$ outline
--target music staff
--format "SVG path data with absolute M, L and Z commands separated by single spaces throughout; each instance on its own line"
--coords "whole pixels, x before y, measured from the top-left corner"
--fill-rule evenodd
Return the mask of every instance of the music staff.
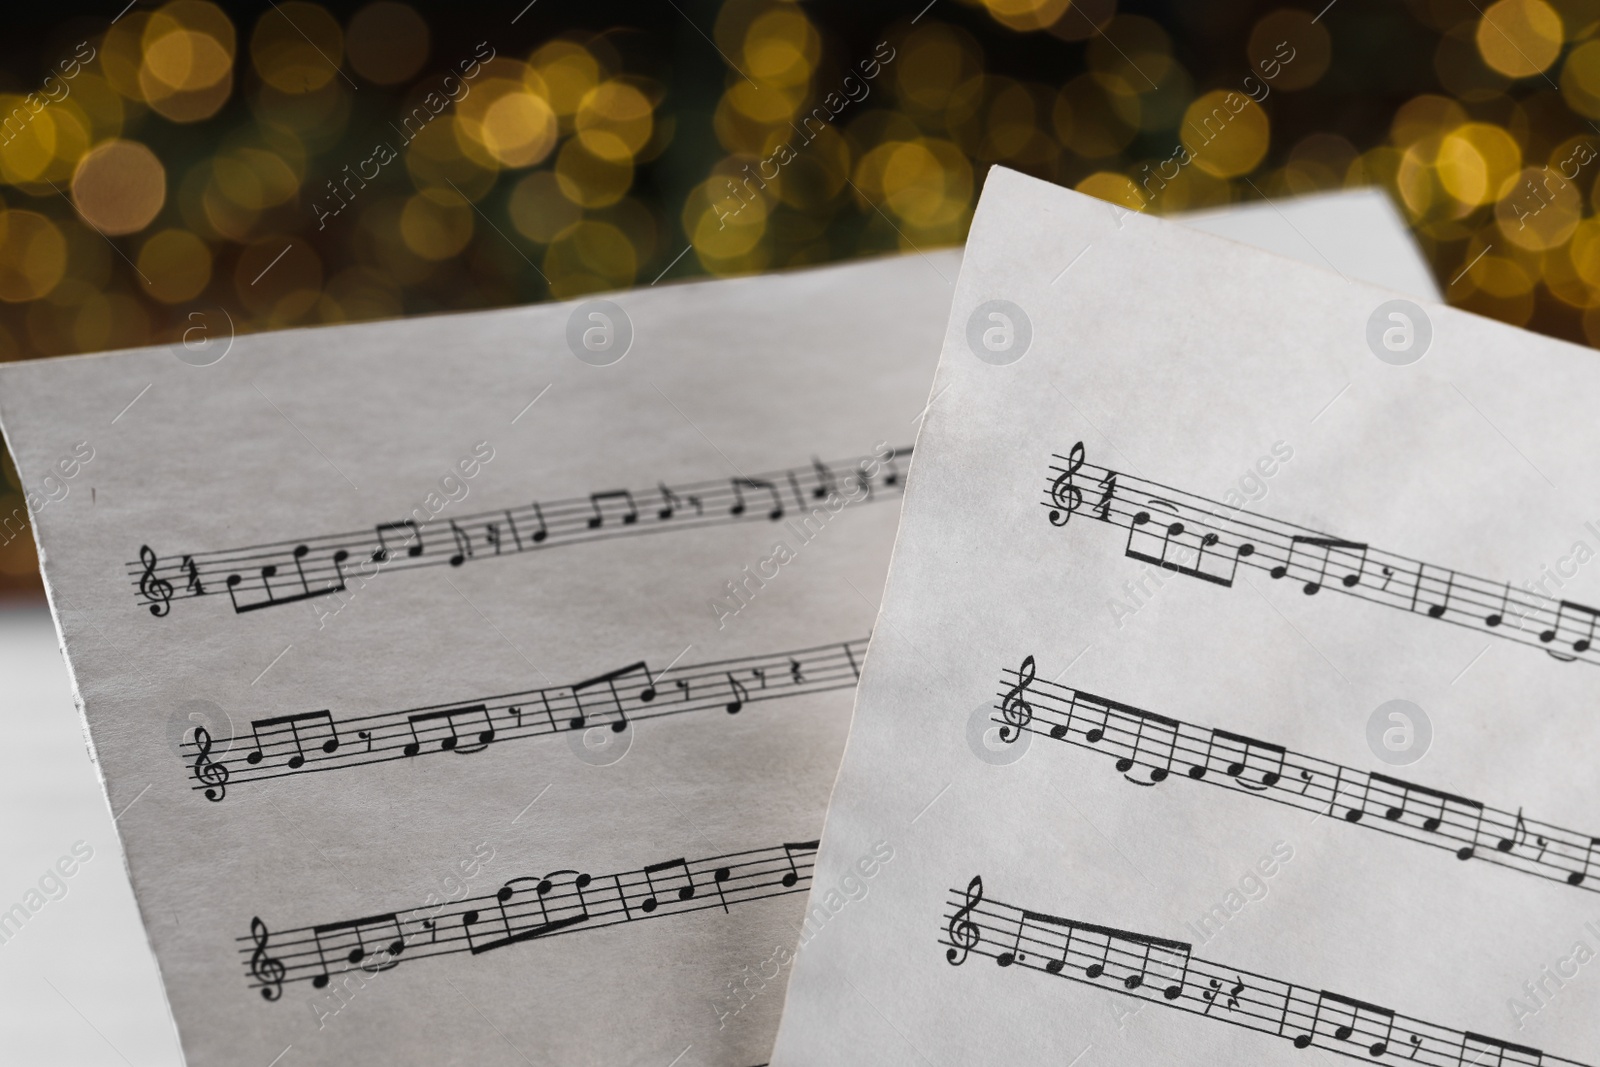
M 352 970 L 371 975 L 418 959 L 461 953 L 478 955 L 530 940 L 642 920 L 718 908 L 726 912 L 736 904 L 808 891 L 819 842 L 810 840 L 692 860 L 679 858 L 617 873 L 595 875 L 570 869 L 509 879 L 493 894 L 461 899 L 442 909 L 423 907 L 271 932 L 260 917 L 251 918 L 251 934 L 237 939 L 250 984 L 269 1002 L 281 999 L 283 985 L 305 981 L 320 990 Z
M 1065 528 L 1076 513 L 1127 530 L 1125 556 L 1215 585 L 1232 588 L 1241 567 L 1263 571 L 1272 579 L 1288 579 L 1310 597 L 1325 591 L 1341 593 L 1541 649 L 1557 660 L 1600 663 L 1600 609 L 1458 572 L 1279 520 L 1241 511 L 1223 503 L 1086 462 L 1082 441 L 1050 467 L 1044 502 L 1050 524 Z M 1099 503 L 1085 509 L 1086 492 Z
M 341 719 L 326 709 L 251 720 L 248 733 L 226 740 L 214 738 L 201 726 L 179 745 L 195 791 L 218 803 L 241 784 L 298 774 L 388 762 L 437 753 L 474 754 L 505 741 L 601 727 L 621 734 L 635 722 L 708 709 L 732 715 L 753 703 L 855 687 L 868 639 L 861 639 L 769 654 L 679 666 L 655 674 L 643 660 L 576 683 Z
M 139 547 L 139 560 L 125 565 L 138 598 L 154 618 L 168 617 L 172 601 L 226 593 L 235 615 L 344 593 L 350 580 L 374 577 L 379 571 L 445 565 L 457 567 L 474 561 L 621 536 L 740 522 L 779 522 L 787 516 L 803 521 L 834 492 L 852 504 L 897 496 L 904 484 L 899 464 L 912 455 L 909 446 L 830 464 L 816 458 L 803 467 L 642 490 L 610 489 L 571 499 L 540 502 L 419 524 L 415 519 L 377 523 L 372 529 L 230 549 L 159 556 L 148 544 Z
M 999 967 L 1035 970 L 1291 1041 L 1297 1049 L 1317 1048 L 1365 1062 L 1443 1067 L 1506 1067 L 1544 1063 L 1584 1067 L 1578 1061 L 1544 1054 L 1537 1049 L 1469 1031 L 1454 1029 L 1400 1014 L 1392 1009 L 1324 990 L 1318 990 L 1194 957 L 1191 944 L 1056 916 L 988 899 L 981 877 L 974 876 L 964 889 L 950 889 L 940 943 L 951 966 L 963 966 L 972 955 L 994 960 Z
M 1027 656 L 1018 668 L 1003 670 L 994 719 L 1001 740 L 1014 744 L 1023 731 L 1115 758 L 1115 769 L 1134 785 L 1152 787 L 1170 779 L 1186 779 L 1256 796 L 1305 811 L 1325 813 L 1337 819 L 1453 853 L 1460 860 L 1476 859 L 1592 892 L 1600 891 L 1600 872 L 1593 869 L 1600 838 L 1526 818 L 1520 808 L 1515 812 L 1489 807 L 1482 802 L 1380 773 L 1360 771 L 1219 728 L 1196 725 L 1040 678 L 1033 656 Z

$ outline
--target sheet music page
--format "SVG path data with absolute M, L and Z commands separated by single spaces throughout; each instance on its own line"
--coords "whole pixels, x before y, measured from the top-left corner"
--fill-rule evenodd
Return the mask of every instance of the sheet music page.
M 3 368 L 0 407 L 25 483 L 36 486 L 46 576 L 142 910 L 191 1064 L 362 1062 L 374 1048 L 568 1062 L 757 1063 L 768 1056 L 803 914 L 803 896 L 894 534 L 904 453 L 922 414 L 959 257 L 946 252 L 764 278 L 679 286 L 551 307 L 281 334 Z M 1363 209 L 1352 219 L 1376 251 L 1406 240 L 1390 214 Z M 1391 258 L 1355 249 L 1346 269 L 1381 273 Z M 1214 221 L 1264 232 L 1258 206 Z M 893 864 L 887 841 L 872 862 Z
M 979 204 L 909 485 L 896 550 L 826 826 L 775 1064 L 1077 1062 L 1104 1064 L 1373 1062 L 1455 1064 L 1600 1063 L 1600 841 L 1600 782 L 1592 772 L 1600 529 L 1592 486 L 1593 398 L 1600 395 L 1600 365 L 1584 350 L 1150 219 L 996 168 Z M 892 864 L 869 862 L 875 841 L 894 848 Z

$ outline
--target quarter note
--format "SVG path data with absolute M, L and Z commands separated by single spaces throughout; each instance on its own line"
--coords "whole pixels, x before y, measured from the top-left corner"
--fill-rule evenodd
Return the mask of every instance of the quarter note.
M 541 506 L 537 501 L 531 504 L 538 527 L 529 537 L 535 543 L 540 543 L 547 539 L 548 532 Z
M 1491 628 L 1500 626 L 1504 620 L 1509 601 L 1510 581 L 1505 581 L 1502 602 L 1499 610 L 1488 615 L 1485 619 L 1485 624 Z
M 149 545 L 142 545 L 139 553 L 144 570 L 140 578 L 139 593 L 148 600 L 150 613 L 154 616 L 160 617 L 168 614 L 173 591 L 171 583 L 155 574 L 158 558 Z

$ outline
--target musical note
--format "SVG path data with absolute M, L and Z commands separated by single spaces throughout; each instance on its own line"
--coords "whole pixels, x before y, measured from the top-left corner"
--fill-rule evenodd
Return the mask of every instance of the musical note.
M 1426 573 L 1426 565 L 1419 565 L 1417 581 L 1413 591 L 1412 606 L 1413 611 L 1419 601 L 1427 604 L 1427 616 L 1435 619 L 1443 617 L 1448 608 L 1454 588 L 1456 573 L 1448 570 L 1443 597 L 1436 603 L 1423 602 L 1423 593 L 1427 578 Z M 1435 584 L 1439 581 L 1435 578 Z
M 312 978 L 313 988 L 324 988 L 329 984 L 330 974 L 327 964 L 327 940 L 335 943 L 334 953 L 352 966 L 364 964 L 362 970 L 369 975 L 391 969 L 399 963 L 398 957 L 406 946 L 398 918 L 394 912 L 319 925 L 311 928 L 318 958 L 322 965 L 321 973 Z M 393 926 L 395 937 L 369 962 L 365 928 Z M 348 947 L 339 947 L 341 942 Z
M 309 545 L 299 544 L 290 555 L 300 584 L 300 591 L 280 596 L 272 589 L 271 580 L 279 575 L 276 563 L 263 566 L 259 572 L 261 584 L 267 598 L 262 601 L 240 603 L 235 592 L 244 580 L 240 573 L 229 574 L 225 582 L 236 613 L 242 613 L 345 591 L 346 586 L 341 565 L 348 557 L 348 551 L 341 549 L 332 554 L 331 560 L 335 573 L 335 583 L 317 590 L 311 587 L 304 570 L 303 562 L 309 551 Z
M 1282 565 L 1273 567 L 1269 572 L 1270 577 L 1277 579 L 1286 576 L 1293 565 L 1294 552 L 1302 546 L 1322 549 L 1321 561 L 1316 580 L 1306 582 L 1303 591 L 1306 595 L 1315 595 L 1326 581 L 1327 572 L 1336 551 L 1357 557 L 1357 566 L 1355 572 L 1343 576 L 1340 581 L 1347 589 L 1357 586 L 1364 570 L 1368 549 L 1368 545 L 1337 538 L 1295 535 L 1291 537 L 1289 554 Z
M 261 995 L 265 1000 L 274 1001 L 282 996 L 282 985 L 287 969 L 281 961 L 267 953 L 269 934 L 267 927 L 258 916 L 251 919 L 251 936 L 254 946 L 249 965 L 251 974 L 261 985 Z
M 450 730 L 449 736 L 441 739 L 439 747 L 441 751 L 452 751 L 462 754 L 483 751 L 494 739 L 496 734 L 486 704 L 476 704 L 470 706 L 438 710 L 410 715 L 407 719 L 413 739 L 403 747 L 403 754 L 408 757 L 419 755 L 423 744 L 422 736 L 418 732 L 418 725 L 443 720 Z M 482 715 L 485 726 L 477 735 L 477 748 L 461 747 L 456 721 L 458 716 L 474 717 Z
M 1142 529 L 1154 521 L 1150 510 L 1139 510 L 1132 516 L 1125 553 L 1127 557 L 1154 564 L 1158 567 L 1230 588 L 1235 580 L 1239 554 L 1245 554 L 1242 546 L 1232 559 L 1212 552 L 1213 570 L 1206 569 L 1206 552 L 1220 543 L 1220 535 L 1213 530 L 1191 531 L 1184 522 L 1178 521 L 1157 524 L 1160 530 L 1159 548 L 1153 553 L 1135 546 L 1137 541 L 1157 541 L 1156 536 Z M 1150 506 L 1177 515 L 1177 506 L 1168 501 L 1152 498 Z M 1194 543 L 1192 547 L 1182 539 L 1187 532 Z
M 1600 845 L 1599 839 L 1528 819 L 1520 807 L 1514 813 L 1491 808 L 1469 797 L 1377 773 L 1360 771 L 1289 751 L 1286 747 L 1218 728 L 1206 728 L 1037 677 L 1049 673 L 1030 658 L 1022 670 L 1002 669 L 999 678 L 1007 694 L 993 716 L 1008 741 L 1027 723 L 1046 722 L 1049 730 L 1035 730 L 1040 736 L 1113 757 L 1115 768 L 1137 785 L 1153 785 L 1166 779 L 1175 763 L 1184 768 L 1187 779 L 1245 791 L 1271 801 L 1311 812 L 1322 812 L 1357 826 L 1369 815 L 1381 818 L 1378 828 L 1411 841 L 1452 852 L 1458 860 L 1480 859 L 1512 870 L 1591 889 L 1589 874 Z M 1150 767 L 1149 783 L 1127 774 L 1139 765 Z M 1074 719 L 1080 720 L 1078 733 L 1070 728 Z M 1538 850 L 1523 847 L 1533 841 Z
M 787 843 L 782 846 L 790 869 L 780 879 L 782 885 L 787 888 L 795 886 L 802 877 L 795 859 L 796 853 L 809 854 L 814 855 L 820 845 L 820 839 L 806 842 L 796 843 Z
M 736 680 L 731 672 L 727 672 L 726 676 L 729 686 L 731 698 L 725 706 L 725 710 L 730 714 L 735 714 L 741 710 L 748 696 L 748 692 L 742 684 Z
M 287 725 L 296 753 L 287 759 L 287 768 L 296 769 L 306 764 L 306 757 L 300 733 L 301 724 L 324 723 L 330 735 L 320 746 L 324 753 L 333 753 L 340 747 L 337 730 L 329 710 L 300 713 L 251 721 L 251 728 L 256 741 L 256 747 L 246 755 L 246 762 L 251 765 L 260 764 L 264 758 L 264 750 L 271 741 L 264 742 L 262 738 L 263 729 L 270 733 Z
M 1590 838 L 1586 848 L 1581 869 L 1570 873 L 1567 877 L 1568 884 L 1575 886 L 1582 886 L 1587 879 L 1589 870 L 1592 863 L 1595 847 L 1600 844 L 1600 838 Z
M 1022 696 L 1035 679 L 1035 658 L 1029 654 L 1022 662 L 1018 675 L 1019 683 L 1005 694 L 1000 710 L 1006 724 L 1001 726 L 998 732 L 1001 741 L 1015 741 L 1033 718 L 1032 706 Z
M 959 966 L 967 959 L 970 949 L 976 946 L 981 938 L 981 930 L 970 918 L 977 907 L 983 900 L 983 884 L 981 876 L 974 875 L 970 881 L 965 892 L 965 903 L 953 915 L 947 928 L 947 934 L 952 946 L 946 953 L 947 962 L 954 966 Z
M 575 684 L 571 688 L 577 713 L 570 720 L 570 729 L 585 729 L 596 713 L 583 706 L 582 696 L 585 692 L 602 687 L 609 698 L 598 714 L 608 714 L 617 716 L 610 726 L 611 732 L 620 733 L 629 727 L 628 718 L 622 695 L 618 692 L 617 682 L 632 675 L 642 675 L 646 684 L 642 688 L 640 699 L 647 701 L 642 692 L 649 692 L 651 700 L 655 695 L 648 668 L 643 660 Z
M 456 550 L 454 554 L 449 557 L 450 566 L 460 567 L 473 553 L 470 538 L 452 519 L 449 525 Z
M 213 761 L 209 759 L 213 744 L 210 734 L 203 726 L 195 726 L 193 740 L 198 749 L 193 767 L 195 778 L 206 787 L 204 793 L 206 799 L 214 802 L 222 800 L 226 794 L 226 784 L 230 775 L 228 768 L 219 761 Z
M 1117 980 L 1117 992 L 1273 1038 L 1288 1038 L 1296 1049 L 1319 1048 L 1353 1059 L 1384 1060 L 1396 1051 L 1396 1032 L 1405 1034 L 1411 1060 L 1429 1039 L 1436 1057 L 1428 1062 L 1477 1067 L 1535 1067 L 1546 1060 L 1541 1051 L 1466 1031 L 1450 1029 L 1405 1016 L 1389 1008 L 1328 991 L 1317 991 L 1253 973 L 1249 986 L 1242 970 L 1192 957 L 1192 945 L 1052 915 L 994 900 L 985 894 L 981 880 L 975 877 L 965 894 L 954 890 L 945 907 L 954 909 L 941 942 L 952 965 L 964 962 L 970 950 L 986 944 L 1001 950 L 993 956 L 1005 972 L 1039 971 L 1082 984 L 1106 988 L 1103 977 Z M 1080 972 L 1064 963 L 1076 945 L 1078 958 L 1092 961 Z M 971 921 L 980 901 L 983 906 L 984 925 Z M 1572 1060 L 1556 1058 L 1567 1067 L 1583 1067 Z M 1198 996 L 1184 995 L 1192 980 Z M 1254 1062 L 1246 1053 L 1240 1062 Z
M 253 920 L 250 935 L 236 940 L 253 988 L 261 988 L 266 999 L 277 1000 L 285 983 L 303 981 L 315 988 L 329 988 L 339 974 L 359 969 L 368 974 L 440 955 L 459 953 L 473 957 L 520 942 L 678 914 L 719 909 L 728 914 L 734 906 L 808 890 L 818 842 L 757 848 L 703 859 L 677 859 L 627 871 L 596 876 L 574 869 L 554 870 L 540 877 L 512 876 L 486 896 L 456 896 L 427 906 L 275 932 L 271 938 L 284 958 L 275 960 L 269 949 L 267 929 L 260 919 Z M 715 888 L 714 895 L 702 892 L 708 884 Z
M 812 491 L 813 499 L 823 500 L 838 489 L 835 477 L 831 469 L 817 457 L 813 456 L 812 461 L 818 484 Z
M 1509 602 L 1509 595 L 1511 588 L 1510 582 L 1506 580 L 1499 610 L 1488 615 L 1485 619 L 1485 624 L 1490 627 L 1498 627 L 1504 620 Z
M 422 554 L 424 547 L 420 529 L 415 521 L 410 519 L 393 522 L 377 523 L 376 530 L 379 546 L 371 555 L 371 561 L 380 563 L 385 562 L 390 558 L 389 547 L 385 536 L 386 532 L 408 530 L 409 534 L 406 540 L 406 552 L 409 557 L 417 557 Z
M 173 593 L 172 583 L 155 575 L 158 558 L 149 545 L 141 545 L 139 553 L 144 569 L 139 581 L 139 593 L 149 601 L 150 614 L 157 617 L 165 616 L 170 610 L 170 603 Z
M 473 929 L 482 917 L 477 909 L 466 911 L 462 917 L 462 925 L 471 953 L 475 955 L 522 941 L 538 938 L 587 921 L 589 914 L 583 891 L 591 883 L 591 875 L 573 870 L 552 871 L 541 879 L 522 877 L 509 880 L 496 892 L 501 928 L 500 935 L 481 942 L 473 938 Z M 531 883 L 539 910 L 538 922 L 518 929 L 507 906 L 518 891 L 527 891 L 517 883 Z M 571 886 L 571 893 L 557 892 L 558 879 Z
M 168 615 L 171 601 L 208 595 L 225 586 L 236 615 L 345 591 L 345 561 L 353 558 L 383 564 L 386 569 L 407 569 L 516 555 L 533 549 L 657 531 L 659 524 L 637 521 L 645 499 L 661 523 L 693 515 L 703 523 L 748 521 L 751 489 L 771 495 L 759 512 L 777 522 L 791 505 L 804 510 L 818 489 L 822 500 L 837 489 L 836 471 L 853 468 L 847 480 L 864 488 L 868 501 L 899 493 L 904 480 L 895 464 L 911 450 L 899 449 L 888 457 L 825 463 L 818 458 L 798 467 L 702 481 L 636 489 L 612 489 L 555 501 L 536 501 L 427 523 L 417 518 L 378 523 L 359 533 L 323 534 L 231 549 L 174 553 L 166 563 L 147 545 L 140 546 L 137 560 L 123 564 L 140 602 L 159 618 Z M 792 505 L 783 501 L 785 484 L 793 488 Z M 435 544 L 449 530 L 448 550 Z
M 1126 707 L 1124 712 L 1136 720 L 1136 729 L 1131 755 L 1116 760 L 1115 769 L 1136 785 L 1152 786 L 1161 782 L 1169 776 L 1175 752 L 1180 724 L 1176 720 L 1154 713 Z M 1163 765 L 1150 768 L 1150 782 L 1142 782 L 1127 775 L 1139 760 L 1145 746 L 1147 725 L 1153 725 L 1166 732 L 1164 745 L 1155 745 L 1158 754 L 1164 746 L 1165 755 L 1157 757 Z
M 372 750 L 372 731 L 357 731 L 358 738 L 367 740 L 367 747 L 365 751 L 369 754 Z
M 1413 793 L 1427 797 L 1438 804 L 1438 811 L 1421 819 L 1421 828 L 1430 833 L 1437 832 L 1446 821 L 1446 815 L 1451 804 L 1464 809 L 1476 819 L 1471 837 L 1473 843 L 1457 851 L 1458 859 L 1470 859 L 1474 853 L 1478 829 L 1481 825 L 1484 809 L 1482 802 L 1429 788 L 1410 784 L 1389 776 L 1375 772 L 1370 775 L 1370 779 L 1402 790 L 1399 804 L 1386 807 L 1384 817 L 1390 821 L 1398 821 L 1405 813 Z
M 640 904 L 641 910 L 647 913 L 654 911 L 658 905 L 658 891 L 656 887 L 656 875 L 676 869 L 679 873 L 664 881 L 680 879 L 685 883 L 676 889 L 677 899 L 682 901 L 694 898 L 697 890 L 686 859 L 680 858 L 649 865 L 642 869 L 650 895 Z
M 1349 1012 L 1349 1021 L 1337 1023 L 1332 1035 L 1339 1041 L 1352 1040 L 1359 1033 L 1364 1041 L 1369 1036 L 1361 1029 L 1362 1015 L 1374 1016 L 1383 1026 L 1381 1039 L 1368 1042 L 1368 1054 L 1374 1058 L 1382 1056 L 1387 1049 L 1392 1033 L 1396 1013 L 1391 1010 L 1325 991 L 1319 994 L 1310 1032 L 1296 1037 L 1293 1042 L 1297 1048 L 1306 1048 L 1311 1044 L 1325 1003 L 1332 1003 L 1339 1006 L 1336 1010 L 1341 1014 Z
M 1551 643 L 1561 630 L 1565 614 L 1569 612 L 1588 618 L 1587 635 L 1572 642 L 1573 652 L 1582 653 L 1589 650 L 1593 643 L 1596 626 L 1600 619 L 1600 610 L 1562 599 L 1559 603 L 1555 620 L 1551 628 L 1539 633 L 1539 640 L 1547 644 Z
M 730 479 L 735 496 L 735 502 L 730 508 L 730 514 L 737 516 L 743 514 L 746 508 L 742 488 L 763 489 L 770 493 L 773 505 L 767 516 L 769 520 L 776 521 L 784 515 L 784 509 L 776 485 L 769 481 L 740 476 Z
M 1071 516 L 1082 503 L 1082 492 L 1073 482 L 1073 476 L 1084 466 L 1085 456 L 1083 442 L 1079 441 L 1073 445 L 1066 460 L 1067 465 L 1051 485 L 1049 493 L 1050 501 L 1057 506 L 1048 513 L 1048 519 L 1053 525 L 1062 526 L 1068 522 Z
M 601 505 L 603 500 L 623 500 L 626 506 L 621 515 L 622 525 L 630 525 L 636 522 L 638 513 L 632 494 L 627 490 L 613 490 L 590 494 L 590 500 L 595 514 L 587 520 L 588 529 L 600 528 L 604 523 L 605 516 Z
M 662 504 L 657 513 L 658 520 L 664 521 L 672 518 L 678 504 L 682 502 L 664 482 L 659 482 L 658 486 L 662 499 Z

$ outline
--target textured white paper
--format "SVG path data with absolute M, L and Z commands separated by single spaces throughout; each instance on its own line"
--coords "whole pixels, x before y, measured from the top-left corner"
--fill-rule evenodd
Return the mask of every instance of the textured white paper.
M 144 543 L 161 552 L 221 548 L 359 528 L 403 516 L 482 440 L 495 454 L 439 519 L 609 488 L 712 478 L 871 451 L 915 433 L 958 259 L 945 252 L 838 268 L 619 295 L 637 333 L 631 352 L 614 367 L 584 366 L 565 347 L 571 305 L 242 338 L 217 366 L 191 368 L 165 349 L 6 368 L 3 416 L 26 485 L 37 484 L 82 441 L 94 454 L 36 515 L 49 585 L 126 852 L 190 1063 L 297 1062 L 364 1062 L 379 1048 L 427 1057 L 527 1057 L 565 1062 L 755 1063 L 768 1053 L 802 911 L 800 896 L 509 946 L 490 953 L 417 960 L 329 993 L 290 983 L 272 1004 L 251 989 L 236 945 L 258 915 L 270 927 L 309 925 L 417 906 L 466 880 L 478 896 L 514 877 L 570 866 L 604 872 L 817 836 L 849 716 L 849 690 L 750 706 L 736 717 L 702 712 L 636 725 L 626 757 L 612 766 L 586 766 L 559 736 L 497 744 L 485 752 L 233 785 L 221 803 L 206 803 L 175 741 L 199 722 L 248 737 L 250 719 L 329 708 L 336 715 L 388 710 L 578 680 L 641 658 L 662 667 L 841 641 L 867 635 L 894 532 L 896 501 L 850 506 L 721 627 L 710 602 L 771 553 L 774 527 L 759 523 L 655 534 L 427 570 L 386 573 L 339 604 L 327 597 L 238 616 L 218 588 L 152 618 L 123 567 Z M 1376 251 L 1405 238 L 1376 205 L 1358 221 Z M 459 870 L 486 844 L 494 856 L 469 880 Z M 1346 268 L 1384 271 L 1389 255 Z
M 1038 689 L 1050 680 L 1169 717 L 1261 739 L 1362 772 L 1376 771 L 1590 834 L 1600 831 L 1600 781 L 1593 775 L 1595 663 L 1557 661 L 1546 649 L 1574 655 L 1572 619 L 1554 644 L 1511 642 L 1480 618 L 1394 609 L 1242 567 L 1232 588 L 1161 570 L 1125 556 L 1128 529 L 1094 519 L 1100 483 L 1081 478 L 1078 512 L 1055 526 L 1044 494 L 1081 440 L 1089 462 L 1217 500 L 1248 497 L 1240 517 L 1267 516 L 1494 580 L 1545 582 L 1550 598 L 1600 604 L 1592 410 L 1600 375 L 1591 353 L 1445 307 L 1414 307 L 1411 321 L 1431 320 L 1431 348 L 1409 366 L 1380 361 L 1366 342 L 1369 318 L 1395 294 L 994 169 L 967 246 L 929 416 L 919 439 L 902 524 L 809 904 L 824 931 L 799 953 L 774 1063 L 1302 1063 L 1338 1059 L 1228 1022 L 1230 988 L 1181 987 L 1182 1009 L 1088 974 L 1081 955 L 1061 974 L 960 950 L 951 935 L 978 876 L 985 900 L 1192 945 L 1192 956 L 1244 971 L 1247 1002 L 1264 975 L 1437 1023 L 1592 1064 L 1600 1048 L 1599 903 L 1592 874 L 1581 887 L 1496 866 L 1492 838 L 1470 859 L 1381 832 L 1386 816 L 1368 811 L 1363 822 L 1275 803 L 1184 774 L 1137 785 L 1087 744 L 1080 716 L 1066 744 L 1035 733 L 1023 748 L 996 741 L 995 723 L 1024 657 L 1036 656 Z M 1431 748 L 1412 766 L 1390 766 L 1367 736 L 1373 713 L 1396 698 L 1414 702 L 1432 722 Z M 1031 345 L 1008 366 L 979 359 L 968 339 L 970 317 L 989 300 L 1011 300 L 1031 323 Z M 1380 1057 L 1348 1040 L 1337 1052 L 1368 1062 L 1473 1063 L 1431 1036 L 1418 1048 L 1398 1025 Z M 868 842 L 884 839 L 897 858 L 862 887 L 854 865 Z M 1337 1020 L 1321 1022 L 1320 1049 Z

